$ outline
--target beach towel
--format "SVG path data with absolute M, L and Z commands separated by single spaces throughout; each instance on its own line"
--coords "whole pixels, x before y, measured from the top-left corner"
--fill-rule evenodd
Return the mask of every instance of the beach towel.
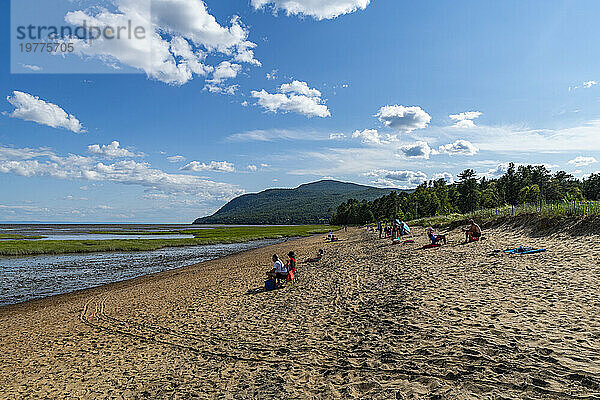
M 504 253 L 511 254 L 520 254 L 518 255 L 531 254 L 538 253 L 547 251 L 545 250 L 547 249 L 541 248 L 536 249 L 536 248 L 521 246 L 517 248 L 504 250 Z
M 436 248 L 441 247 L 441 245 L 439 244 L 429 244 L 424 246 L 423 245 L 423 249 Z

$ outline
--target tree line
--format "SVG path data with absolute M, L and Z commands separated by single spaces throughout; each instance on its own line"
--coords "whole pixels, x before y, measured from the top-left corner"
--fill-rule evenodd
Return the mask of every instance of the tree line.
M 542 165 L 517 166 L 513 163 L 509 163 L 506 173 L 497 178 L 478 178 L 474 169 L 468 169 L 459 174 L 457 182 L 449 184 L 443 179 L 424 182 L 411 193 L 394 191 L 373 201 L 361 201 L 350 199 L 339 205 L 333 214 L 330 223 L 336 225 L 350 225 L 363 224 L 378 221 L 390 221 L 397 218 L 407 220 L 456 213 L 467 213 L 486 208 L 493 208 L 506 205 L 515 205 L 545 201 L 567 201 L 600 200 L 600 173 L 595 173 L 583 179 L 578 179 L 564 171 L 552 172 Z

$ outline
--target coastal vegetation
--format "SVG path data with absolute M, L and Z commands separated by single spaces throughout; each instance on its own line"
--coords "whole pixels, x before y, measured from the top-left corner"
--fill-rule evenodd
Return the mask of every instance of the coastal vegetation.
M 5 240 L 9 239 L 10 240 L 15 240 L 36 239 L 41 239 L 45 238 L 45 236 L 41 236 L 35 235 L 37 236 L 31 236 L 16 234 L 0 234 L 0 239 Z
M 600 173 L 596 173 L 582 179 L 578 179 L 562 170 L 552 174 L 544 165 L 517 166 L 511 163 L 507 167 L 506 172 L 497 178 L 479 177 L 474 170 L 468 169 L 459 174 L 457 182 L 449 184 L 443 179 L 425 182 L 410 193 L 402 192 L 393 192 L 372 201 L 361 201 L 350 199 L 338 206 L 330 222 L 339 225 L 363 224 L 378 221 L 390 221 L 397 218 L 412 221 L 433 217 L 436 220 L 449 222 L 469 217 L 488 218 L 525 213 L 537 213 L 542 215 L 567 216 L 578 216 L 594 214 L 600 214 Z
M 266 226 L 228 227 L 188 231 L 182 231 L 187 233 L 194 232 L 195 238 L 165 239 L 126 239 L 104 240 L 49 240 L 43 241 L 21 240 L 10 240 L 0 242 L 0 256 L 15 256 L 45 254 L 83 253 L 117 251 L 146 251 L 169 247 L 192 246 L 225 243 L 234 243 L 265 239 L 277 239 L 291 237 L 302 237 L 324 233 L 339 228 L 334 226 L 324 225 L 303 225 L 299 226 Z M 130 234 L 139 234 L 139 232 L 130 232 Z
M 248 224 L 255 225 L 278 224 L 327 224 L 338 204 L 351 199 L 370 201 L 393 192 L 401 192 L 400 189 L 386 189 L 330 180 L 323 180 L 302 185 L 294 189 L 269 189 L 259 193 L 242 195 L 232 200 L 226 204 L 213 215 L 197 219 L 193 224 Z

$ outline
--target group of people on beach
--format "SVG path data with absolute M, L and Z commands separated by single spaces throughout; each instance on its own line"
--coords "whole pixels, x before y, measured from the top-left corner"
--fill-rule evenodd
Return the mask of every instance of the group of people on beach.
M 384 226 L 381 221 L 378 222 L 376 230 L 379 234 L 379 238 L 391 238 L 393 242 L 399 241 L 400 237 L 409 233 L 410 233 L 410 229 L 404 221 L 395 220 L 394 224 Z M 482 229 L 473 219 L 469 219 L 469 225 L 462 230 L 465 234 L 465 243 L 481 240 L 482 236 Z M 436 246 L 443 244 L 447 244 L 448 240 L 446 234 L 436 234 L 434 228 L 428 226 L 426 233 L 431 243 L 431 245 Z
M 293 281 L 295 276 L 297 263 L 294 251 L 290 251 L 288 254 L 288 260 L 284 263 L 276 253 L 272 255 L 273 267 L 266 274 L 267 278 L 275 280 L 278 283 L 290 281 Z M 315 258 L 308 258 L 305 263 L 319 262 L 322 258 L 324 253 L 320 248 Z
M 465 234 L 465 243 L 469 243 L 471 242 L 480 240 L 482 236 L 482 229 L 473 219 L 469 219 L 469 225 L 465 228 L 462 229 Z M 444 234 L 434 234 L 434 228 L 430 227 L 426 230 L 432 245 L 436 245 L 447 244 L 447 236 Z
M 384 227 L 383 224 L 380 220 L 377 224 L 377 231 L 379 234 L 379 238 L 390 238 L 393 240 L 399 240 L 399 238 L 410 233 L 410 229 L 407 224 L 403 221 L 397 219 L 390 225 L 386 224 Z

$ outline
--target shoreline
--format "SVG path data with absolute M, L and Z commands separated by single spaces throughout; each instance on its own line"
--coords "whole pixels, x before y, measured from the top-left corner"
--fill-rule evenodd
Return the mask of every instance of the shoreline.
M 289 237 L 281 238 L 280 242 L 243 250 L 237 251 L 227 255 L 200 262 L 173 268 L 163 271 L 155 272 L 99 285 L 58 294 L 27 300 L 12 304 L 0 305 L 0 317 L 4 310 L 21 306 L 25 307 L 34 303 L 47 301 L 52 302 L 56 300 L 60 302 L 60 297 L 65 297 L 81 295 L 94 294 L 86 292 L 100 291 L 125 288 L 130 285 L 143 284 L 144 278 L 153 279 L 160 279 L 164 273 L 165 277 L 170 273 L 195 267 L 199 267 L 203 264 L 227 259 L 227 258 L 255 250 L 263 249 L 289 242 L 315 237 L 322 234 L 317 234 L 307 237 Z M 55 255 L 53 254 L 38 254 L 37 255 L 13 256 L 9 257 L 32 257 L 48 255 Z M 243 242 L 221 243 L 218 244 L 225 244 L 248 243 L 255 241 L 255 239 Z M 67 253 L 61 255 L 81 254 L 83 255 L 92 253 Z M 98 252 L 98 254 L 108 253 L 110 252 Z M 260 240 L 270 240 L 268 239 L 257 239 Z

